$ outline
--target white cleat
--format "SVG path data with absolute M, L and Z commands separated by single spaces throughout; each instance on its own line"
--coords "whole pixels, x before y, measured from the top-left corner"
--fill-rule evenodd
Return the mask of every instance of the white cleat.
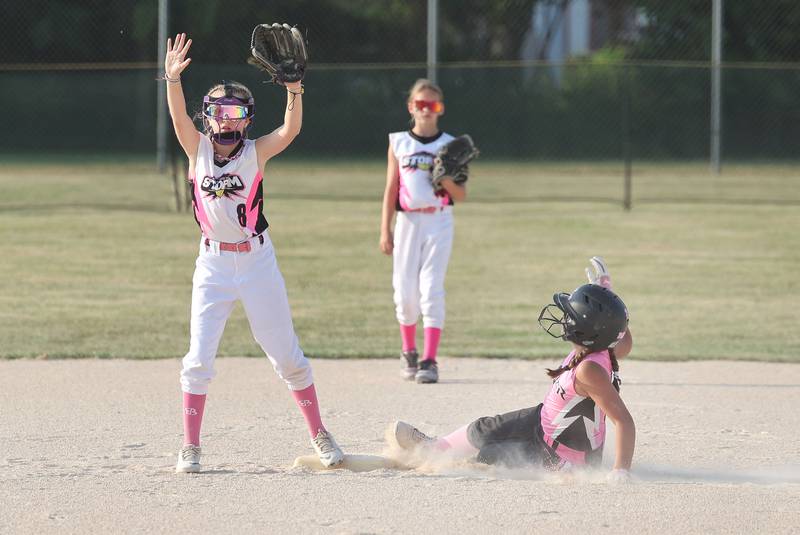
M 431 446 L 435 443 L 437 439 L 428 436 L 409 424 L 401 421 L 396 421 L 393 426 L 395 440 L 400 447 L 405 450 L 413 450 L 419 447 L 427 446 Z
M 344 461 L 344 454 L 330 433 L 324 430 L 319 430 L 318 434 L 311 440 L 312 445 L 320 460 L 323 466 L 328 467 L 336 466 Z
M 178 460 L 175 469 L 177 473 L 195 473 L 201 471 L 200 459 L 201 451 L 201 447 L 189 444 L 184 446 L 183 446 L 178 455 Z

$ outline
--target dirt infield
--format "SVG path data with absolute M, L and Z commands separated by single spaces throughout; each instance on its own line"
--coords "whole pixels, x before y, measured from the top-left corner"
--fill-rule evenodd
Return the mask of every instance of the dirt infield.
M 634 485 L 608 486 L 600 473 L 568 479 L 531 470 L 514 472 L 476 466 L 443 466 L 431 471 L 317 472 L 289 468 L 296 456 L 311 453 L 304 426 L 288 392 L 263 359 L 220 358 L 207 403 L 203 440 L 205 474 L 174 474 L 174 457 L 182 439 L 177 360 L 137 361 L 124 360 L 0 361 L 0 533 L 136 532 L 141 533 L 207 532 L 464 533 L 499 532 L 521 533 L 583 530 L 587 533 L 791 533 L 800 525 L 800 365 L 713 361 L 680 363 L 622 362 L 623 395 L 637 423 Z M 443 359 L 439 385 L 418 385 L 401 381 L 395 360 L 314 360 L 313 365 L 325 422 L 346 452 L 372 454 L 384 451 L 384 429 L 394 419 L 405 419 L 429 433 L 446 433 L 476 417 L 538 404 L 549 386 L 542 369 L 553 361 Z M 607 442 L 605 464 L 613 458 L 613 439 Z

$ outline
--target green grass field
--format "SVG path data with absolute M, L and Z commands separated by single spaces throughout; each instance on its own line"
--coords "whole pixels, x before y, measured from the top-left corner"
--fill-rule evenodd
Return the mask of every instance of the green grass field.
M 447 279 L 447 324 L 440 351 L 447 356 L 536 357 L 562 355 L 566 346 L 541 332 L 535 316 L 555 291 L 568 291 L 583 283 L 588 258 L 597 253 L 608 260 L 617 288 L 630 309 L 636 359 L 742 359 L 800 361 L 797 299 L 800 288 L 800 190 L 796 166 L 739 165 L 713 178 L 704 164 L 653 164 L 634 167 L 634 208 L 629 213 L 622 210 L 621 164 L 500 163 L 480 160 L 474 167 L 469 202 L 457 207 L 455 244 Z M 171 181 L 155 173 L 150 162 L 113 163 L 109 157 L 86 164 L 45 162 L 32 168 L 6 158 L 0 169 L 0 241 L 4 246 L 0 258 L 0 357 L 104 357 L 149 358 L 182 356 L 187 349 L 191 278 L 199 234 L 191 213 L 174 211 Z M 384 162 L 304 162 L 278 159 L 267 166 L 265 211 L 287 286 L 298 336 L 307 355 L 318 357 L 395 357 L 399 342 L 392 301 L 391 261 L 377 250 Z M 239 305 L 229 321 L 220 355 L 260 355 Z

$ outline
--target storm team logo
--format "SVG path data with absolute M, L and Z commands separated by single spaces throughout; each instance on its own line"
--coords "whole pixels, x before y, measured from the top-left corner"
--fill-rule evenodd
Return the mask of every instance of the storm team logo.
M 425 171 L 431 171 L 434 163 L 434 155 L 427 152 L 418 152 L 402 157 L 401 166 L 404 169 L 410 169 L 412 170 L 417 169 Z
M 207 176 L 203 178 L 200 186 L 202 191 L 206 192 L 209 197 L 214 197 L 218 198 L 235 196 L 242 197 L 236 193 L 244 189 L 244 185 L 242 179 L 237 175 L 225 174 L 219 177 Z

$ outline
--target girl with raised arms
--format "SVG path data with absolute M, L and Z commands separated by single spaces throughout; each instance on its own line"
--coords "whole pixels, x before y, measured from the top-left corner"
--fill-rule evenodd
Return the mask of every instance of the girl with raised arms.
M 313 446 L 324 466 L 334 466 L 342 461 L 343 453 L 322 422 L 310 365 L 299 345 L 293 326 L 285 285 L 267 229 L 268 224 L 263 212 L 263 170 L 266 162 L 287 148 L 300 131 L 303 111 L 301 81 L 285 84 L 287 101 L 283 124 L 269 134 L 250 140 L 249 131 L 256 110 L 252 92 L 239 82 L 227 81 L 213 85 L 204 97 L 202 111 L 203 131 L 199 131 L 187 113 L 180 75 L 192 61 L 187 56 L 192 41 L 183 33 L 168 41 L 164 66 L 169 110 L 177 138 L 188 159 L 193 209 L 201 234 L 192 291 L 189 352 L 184 357 L 180 378 L 183 394 L 184 444 L 179 453 L 176 472 L 200 472 L 200 430 L 209 383 L 215 374 L 214 361 L 225 324 L 236 301 L 241 300 L 254 337 L 292 394 L 307 424 Z

